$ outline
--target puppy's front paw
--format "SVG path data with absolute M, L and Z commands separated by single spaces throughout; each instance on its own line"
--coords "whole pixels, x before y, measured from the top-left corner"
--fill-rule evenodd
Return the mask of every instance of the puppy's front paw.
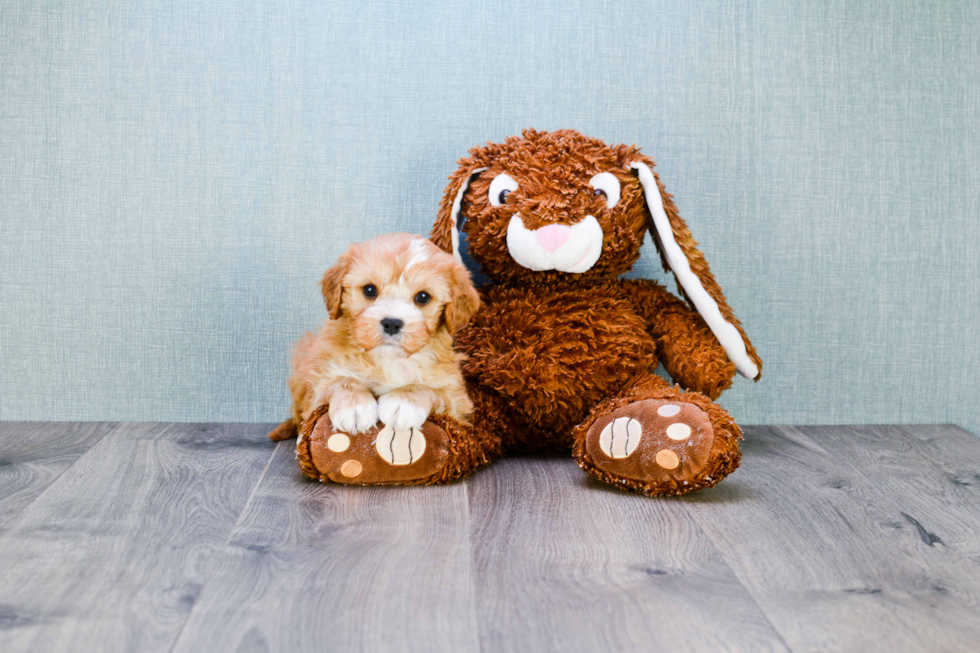
M 372 395 L 349 395 L 338 400 L 332 401 L 328 412 L 332 424 L 340 431 L 349 434 L 353 434 L 365 432 L 375 426 L 378 420 L 378 404 Z
M 382 423 L 397 431 L 421 427 L 428 418 L 431 408 L 425 405 L 421 405 L 396 394 L 382 395 L 378 400 L 378 416 Z

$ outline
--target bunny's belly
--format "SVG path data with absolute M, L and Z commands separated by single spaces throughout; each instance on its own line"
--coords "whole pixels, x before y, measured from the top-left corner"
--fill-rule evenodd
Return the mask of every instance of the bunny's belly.
M 502 397 L 522 422 L 524 449 L 544 450 L 570 447 L 570 430 L 585 418 L 595 403 L 618 392 L 638 373 L 655 369 L 657 364 L 653 341 L 629 301 L 623 298 L 617 285 L 609 284 L 559 290 L 537 287 L 491 287 L 484 292 L 483 305 L 475 318 L 456 338 L 456 347 L 469 357 L 463 369 L 470 382 L 490 388 Z

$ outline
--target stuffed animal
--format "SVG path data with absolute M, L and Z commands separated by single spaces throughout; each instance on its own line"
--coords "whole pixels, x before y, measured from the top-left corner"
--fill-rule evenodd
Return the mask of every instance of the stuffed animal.
M 459 258 L 460 230 L 466 234 L 466 250 L 492 282 L 481 289 L 482 306 L 470 323 L 456 334 L 456 348 L 467 357 L 462 369 L 475 410 L 469 424 L 440 422 L 446 454 L 442 470 L 423 483 L 457 478 L 505 453 L 570 451 L 586 474 L 611 485 L 652 495 L 677 495 L 713 486 L 738 467 L 740 430 L 728 413 L 713 401 L 730 385 L 736 372 L 758 381 L 763 364 L 727 303 L 693 237 L 657 177 L 653 161 L 631 145 L 610 146 L 571 130 L 540 132 L 528 129 L 519 137 L 473 149 L 450 179 L 430 239 Z M 664 265 L 674 275 L 686 303 L 652 280 L 619 278 L 635 264 L 648 228 Z M 677 385 L 672 385 L 654 373 L 660 362 Z M 316 428 L 314 417 L 303 427 L 308 438 Z

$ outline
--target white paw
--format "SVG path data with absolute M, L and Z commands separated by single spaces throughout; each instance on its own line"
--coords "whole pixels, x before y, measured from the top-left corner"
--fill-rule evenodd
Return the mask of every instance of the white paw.
M 330 404 L 328 413 L 332 424 L 335 430 L 350 434 L 366 432 L 378 422 L 378 403 L 373 397 L 366 396 L 358 397 Z
M 405 400 L 393 394 L 382 395 L 378 400 L 378 416 L 382 423 L 398 431 L 421 427 L 428 417 L 430 411 L 429 407 L 419 405 Z

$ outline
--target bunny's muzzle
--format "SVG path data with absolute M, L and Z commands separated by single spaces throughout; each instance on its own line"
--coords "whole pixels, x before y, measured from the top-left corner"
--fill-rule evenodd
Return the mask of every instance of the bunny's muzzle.
M 581 274 L 591 269 L 601 255 L 603 240 L 603 231 L 595 217 L 590 214 L 574 225 L 551 224 L 535 229 L 527 229 L 519 213 L 510 218 L 506 239 L 509 254 L 522 267 L 535 271 L 555 270 L 563 272 Z

